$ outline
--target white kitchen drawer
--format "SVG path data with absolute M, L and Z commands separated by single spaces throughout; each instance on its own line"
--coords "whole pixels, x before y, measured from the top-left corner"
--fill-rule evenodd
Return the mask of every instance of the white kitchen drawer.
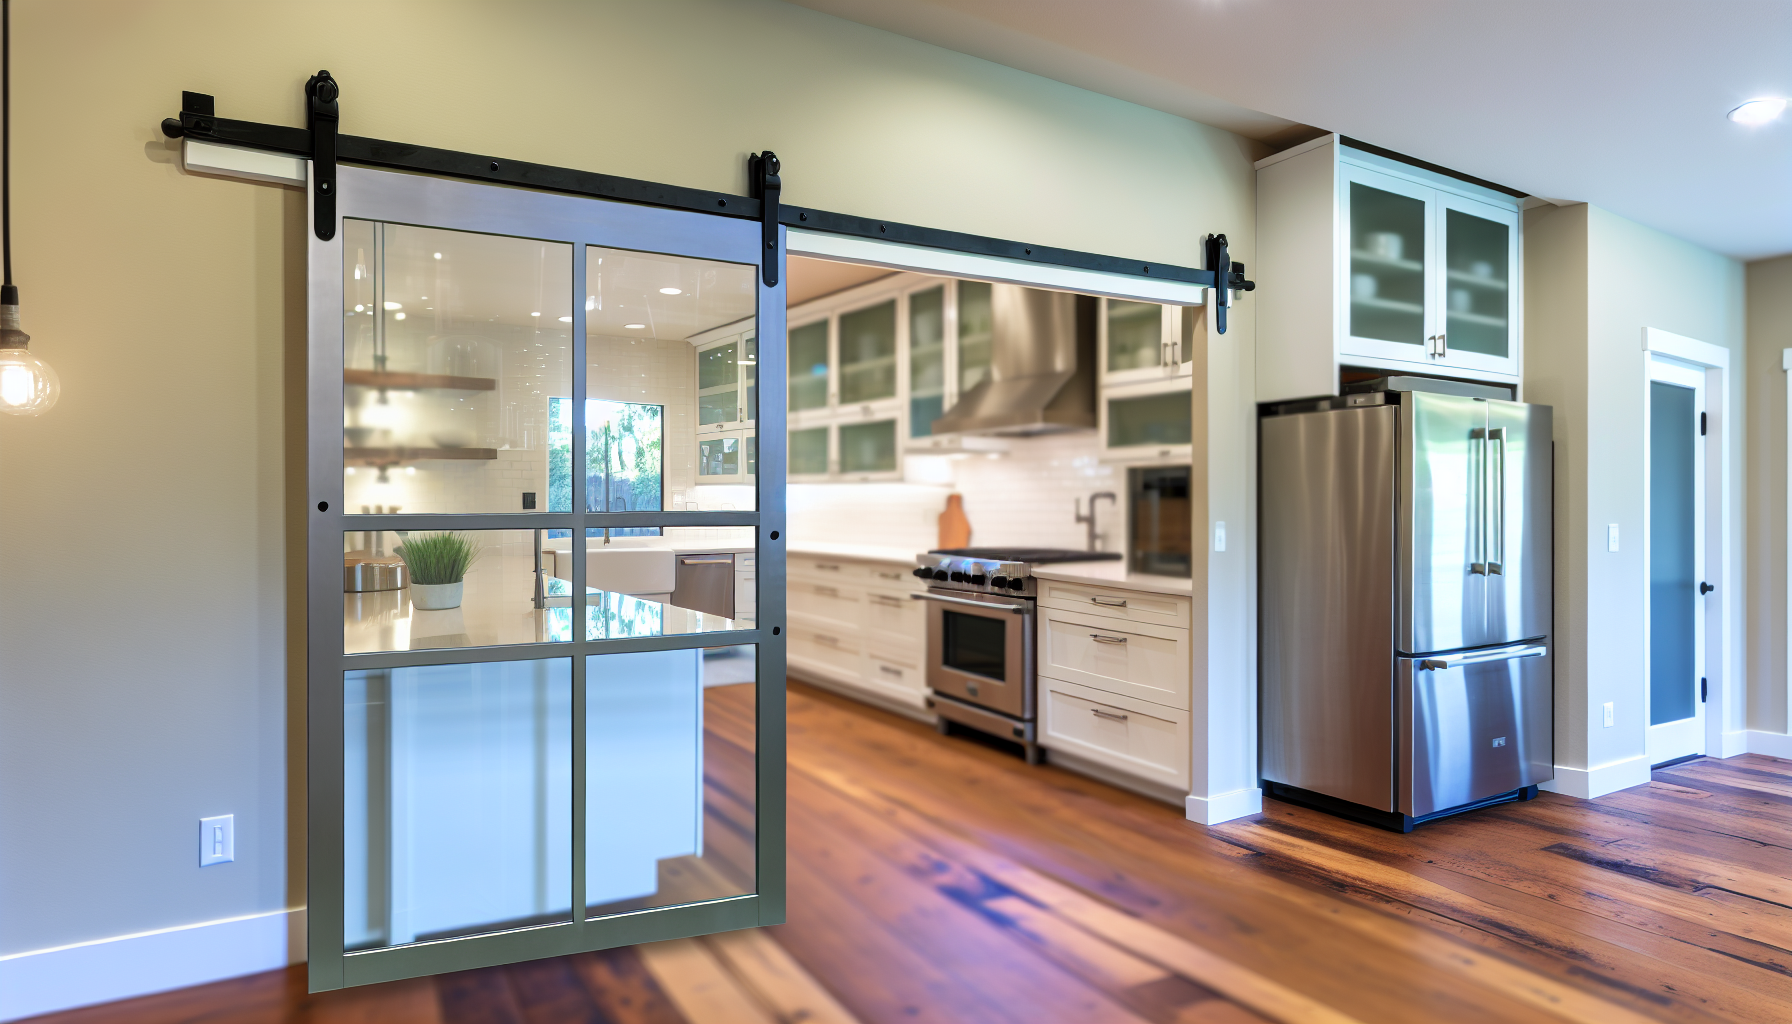
M 908 593 L 873 590 L 864 594 L 863 615 L 861 620 L 868 633 L 868 638 L 921 647 L 925 644 L 926 617 L 923 602 L 913 599 Z
M 787 609 L 790 614 L 822 619 L 841 624 L 841 629 L 853 631 L 861 628 L 863 620 L 863 591 L 861 587 L 845 582 L 821 582 L 804 579 L 791 579 L 786 586 Z
M 1191 714 L 1187 711 L 1105 693 L 1061 680 L 1041 676 L 1039 683 L 1041 692 L 1042 744 L 1050 749 L 1066 751 L 1126 773 L 1187 791 L 1191 780 Z
M 906 592 L 924 589 L 924 584 L 913 575 L 914 566 L 903 566 L 881 563 L 872 563 L 866 566 L 868 582 L 872 587 L 900 590 Z
M 855 586 L 863 586 L 869 579 L 870 566 L 866 563 L 843 559 L 792 554 L 787 558 L 786 569 L 788 578 L 831 582 L 838 581 Z
M 867 681 L 884 686 L 893 686 L 918 692 L 926 689 L 925 675 L 915 659 L 898 657 L 886 652 L 875 650 L 864 659 Z
M 1190 707 L 1192 657 L 1189 631 L 1083 613 L 1041 608 L 1040 612 L 1038 674 L 1185 710 Z
M 790 657 L 814 662 L 839 672 L 854 676 L 860 675 L 862 670 L 860 645 L 850 632 L 793 619 L 789 624 L 789 640 L 788 653 Z
M 1191 624 L 1191 600 L 1185 597 L 1040 579 L 1038 604 L 1043 609 L 1052 608 L 1122 619 L 1130 622 L 1154 624 L 1188 630 Z

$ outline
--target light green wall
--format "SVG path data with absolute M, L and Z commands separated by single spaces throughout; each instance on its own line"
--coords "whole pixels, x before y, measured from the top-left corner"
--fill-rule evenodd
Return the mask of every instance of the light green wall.
M 0 915 L 0 955 L 302 904 L 302 675 L 297 669 L 297 505 L 288 498 L 303 418 L 294 360 L 303 358 L 303 205 L 297 192 L 184 175 L 157 127 L 186 88 L 215 94 L 220 116 L 301 126 L 300 85 L 324 66 L 343 82 L 343 131 L 721 190 L 744 191 L 744 155 L 769 146 L 783 157 L 788 202 L 1157 261 L 1199 265 L 1202 235 L 1228 232 L 1238 259 L 1254 265 L 1252 143 L 1205 126 L 771 0 L 615 0 L 611 2 L 380 0 L 242 3 L 236 0 L 20 0 L 14 6 L 16 264 L 32 346 L 62 373 L 63 401 L 43 420 L 0 422 Z M 197 817 L 236 813 L 238 863 L 196 868 Z M 1242 302 L 1227 341 L 1249 354 L 1251 302 Z
M 1743 365 L 1744 276 L 1741 264 L 1592 206 L 1530 210 L 1526 220 L 1526 399 L 1556 406 L 1557 476 L 1557 619 L 1562 655 L 1557 667 L 1558 765 L 1593 770 L 1645 755 L 1646 619 L 1644 446 L 1648 357 L 1643 347 L 1644 328 L 1655 328 L 1727 348 L 1734 369 Z M 1741 535 L 1743 389 L 1735 388 L 1736 406 L 1725 411 L 1724 426 L 1732 434 L 1731 489 L 1724 511 L 1739 548 Z M 1742 602 L 1738 598 L 1730 623 L 1733 649 L 1741 651 Z M 1620 527 L 1620 552 L 1607 551 L 1606 528 L 1615 522 Z M 1614 702 L 1614 727 L 1602 727 L 1602 704 Z M 1727 578 L 1737 579 L 1741 562 L 1735 557 Z M 1737 711 L 1726 729 L 1741 729 L 1741 712 Z
M 1749 264 L 1747 271 L 1747 454 L 1745 464 L 1748 512 L 1746 525 L 1748 626 L 1745 667 L 1749 681 L 1748 729 L 1781 734 L 1790 733 L 1787 652 L 1787 438 L 1786 375 L 1782 368 L 1782 351 L 1792 347 L 1792 256 Z

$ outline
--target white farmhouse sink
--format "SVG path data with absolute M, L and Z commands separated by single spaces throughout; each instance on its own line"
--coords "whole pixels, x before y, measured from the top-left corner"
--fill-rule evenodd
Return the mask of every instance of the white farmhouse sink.
M 676 554 L 671 549 L 640 546 L 605 545 L 599 540 L 587 544 L 586 586 L 592 589 L 629 594 L 664 602 L 675 588 Z M 543 548 L 544 568 L 549 568 L 553 576 L 571 582 L 571 543 L 569 539 L 549 543 Z

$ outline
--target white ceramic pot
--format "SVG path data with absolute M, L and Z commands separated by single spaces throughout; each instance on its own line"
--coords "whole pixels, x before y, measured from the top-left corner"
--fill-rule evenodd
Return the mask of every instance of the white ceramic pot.
M 455 608 L 461 606 L 464 581 L 447 584 L 423 584 L 412 582 L 410 587 L 413 606 L 417 609 L 434 611 Z

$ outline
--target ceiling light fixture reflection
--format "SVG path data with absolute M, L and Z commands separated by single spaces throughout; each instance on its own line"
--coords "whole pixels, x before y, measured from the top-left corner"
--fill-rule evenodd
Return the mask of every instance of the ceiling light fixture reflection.
M 395 314 L 395 319 L 401 321 L 405 319 L 406 315 L 404 312 L 399 312 Z
M 675 287 L 664 287 L 659 289 L 661 294 L 670 295 L 677 295 L 682 294 L 682 289 Z
M 647 326 L 642 323 L 631 323 L 623 325 L 625 329 L 643 329 Z
M 570 316 L 563 316 L 558 318 L 559 322 L 566 323 L 571 323 L 573 318 Z
M 365 311 L 365 307 L 361 304 L 357 304 L 354 308 L 354 312 L 360 313 Z
M 394 311 L 401 310 L 403 307 L 401 303 L 390 301 L 386 301 L 384 304 L 384 309 L 388 311 Z
M 443 258 L 443 254 L 440 252 L 433 253 L 433 258 L 437 260 L 441 260 Z
M 1730 121 L 1749 126 L 1760 126 L 1776 119 L 1786 110 L 1787 102 L 1785 98 L 1762 97 L 1746 101 L 1728 112 L 1727 116 Z
M 529 314 L 533 317 L 538 317 L 542 315 L 538 310 Z
M 591 311 L 597 308 L 597 301 L 595 295 L 588 295 L 585 304 L 585 308 L 587 311 Z

